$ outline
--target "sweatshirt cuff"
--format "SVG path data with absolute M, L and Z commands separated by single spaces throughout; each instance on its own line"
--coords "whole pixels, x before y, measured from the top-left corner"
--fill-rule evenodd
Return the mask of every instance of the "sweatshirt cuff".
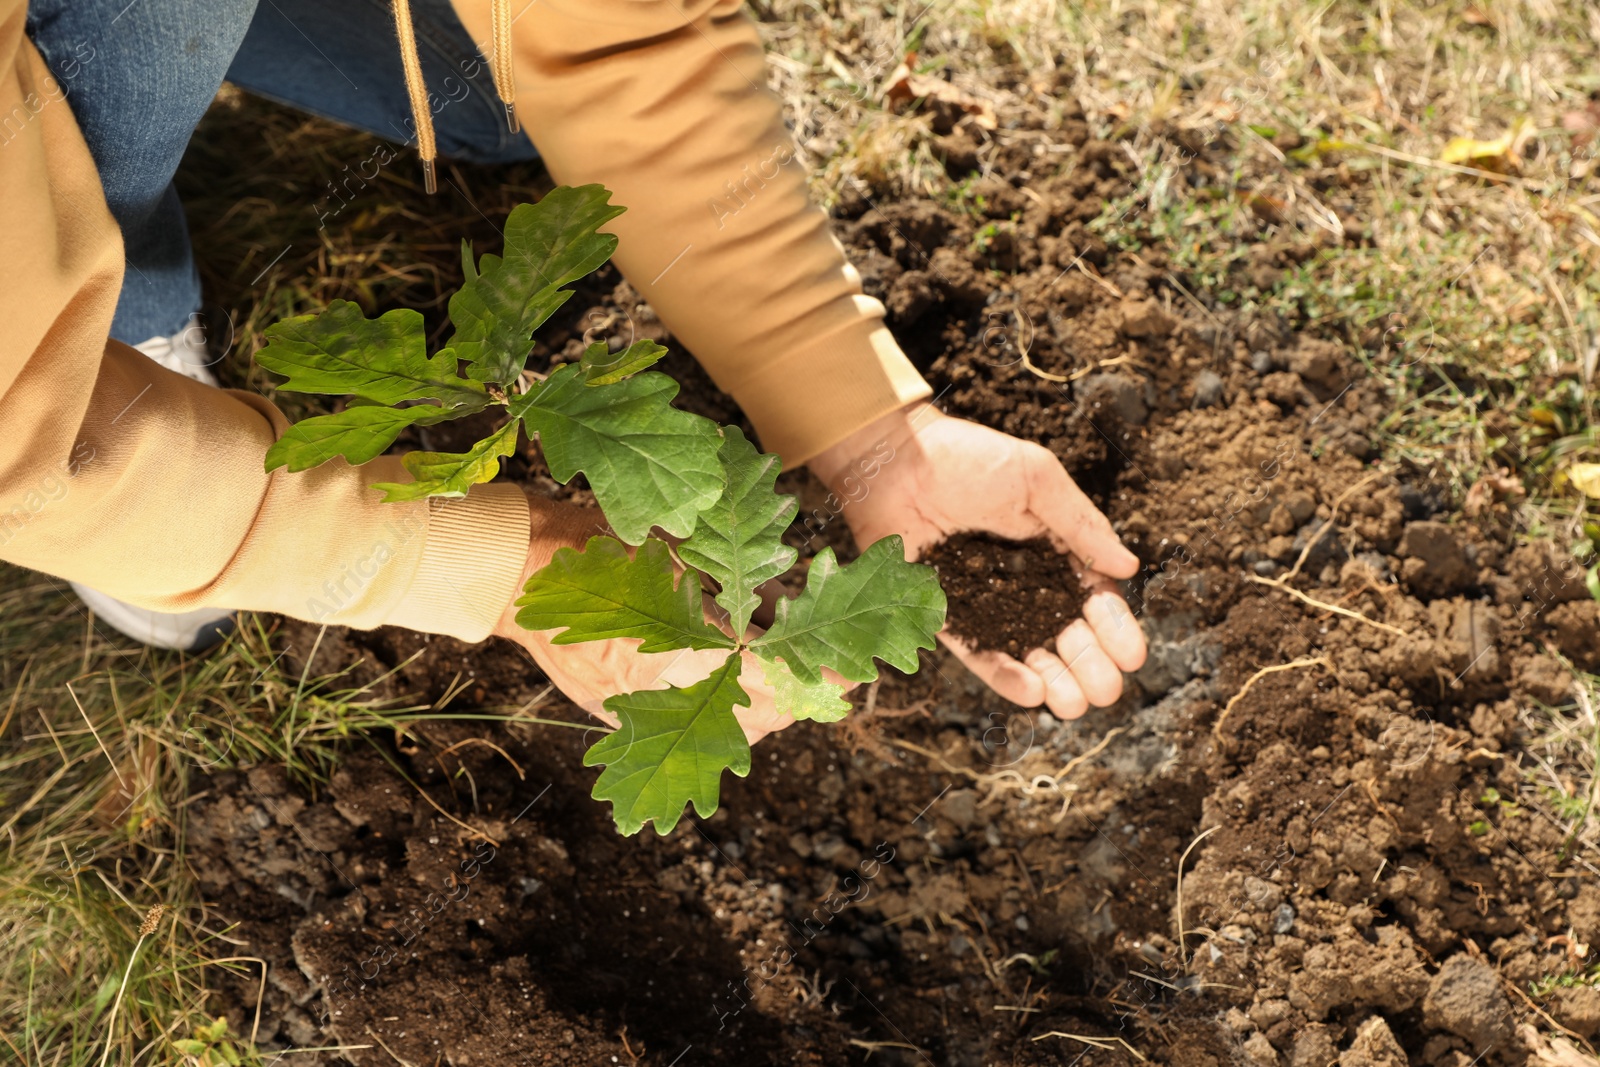
M 786 470 L 797 467 L 858 430 L 912 402 L 931 396 L 932 390 L 895 341 L 889 330 L 876 318 L 801 348 L 789 350 L 782 358 L 771 361 L 729 390 L 756 428 L 764 450 L 778 453 Z
M 473 643 L 486 639 L 512 599 L 527 561 L 530 529 L 529 504 L 524 492 L 513 484 L 475 486 L 466 498 L 435 498 L 430 504 L 426 539 L 417 569 L 405 595 L 384 622 L 419 631 L 442 634 Z

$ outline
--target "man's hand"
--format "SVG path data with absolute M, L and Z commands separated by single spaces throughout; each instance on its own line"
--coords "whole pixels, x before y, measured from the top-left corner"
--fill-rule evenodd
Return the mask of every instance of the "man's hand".
M 615 727 L 617 718 L 601 706 L 608 696 L 641 690 L 685 686 L 706 678 L 726 658 L 726 652 L 714 650 L 639 653 L 637 639 L 618 639 L 557 645 L 551 640 L 559 631 L 528 631 L 515 622 L 516 606 L 509 604 L 493 632 L 526 648 L 553 684 L 574 703 Z M 557 550 L 566 546 L 581 550 L 589 537 L 605 530 L 600 512 L 530 496 L 531 530 L 528 558 L 515 595 L 519 597 L 529 575 L 547 564 Z M 734 709 L 750 743 L 791 724 L 793 719 L 776 711 L 758 659 L 746 651 L 739 681 L 751 698 L 751 706 Z
M 1090 705 L 1107 707 L 1121 695 L 1123 672 L 1140 668 L 1147 649 L 1139 626 L 1111 579 L 1133 577 L 1140 563 L 1120 542 L 1106 517 L 1088 500 L 1049 450 L 917 403 L 873 423 L 812 460 L 809 466 L 844 504 L 843 513 L 859 545 L 867 545 L 891 533 L 901 533 L 913 558 L 960 531 L 982 531 L 1017 541 L 1046 535 L 1061 551 L 1069 551 L 1083 567 L 1081 577 L 1088 596 L 1082 614 L 1059 635 L 1053 649 L 1033 649 L 1021 662 L 1000 652 L 976 652 L 945 632 L 940 637 L 965 664 L 1001 695 L 1023 707 L 1044 704 L 1061 719 L 1082 716 Z

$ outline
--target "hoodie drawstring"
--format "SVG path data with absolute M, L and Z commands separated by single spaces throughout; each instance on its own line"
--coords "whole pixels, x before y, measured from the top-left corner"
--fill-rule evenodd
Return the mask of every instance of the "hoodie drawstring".
M 396 29 L 410 107 L 416 131 L 418 153 L 423 166 L 426 193 L 436 193 L 436 170 L 437 148 L 431 110 L 417 47 L 409 0 L 393 0 Z M 493 30 L 491 72 L 497 93 L 505 108 L 509 128 L 512 133 L 521 131 L 515 108 L 515 88 L 510 40 L 511 34 L 510 0 L 491 0 Z
M 510 0 L 492 0 L 492 42 L 493 52 L 491 70 L 497 93 L 505 107 L 509 130 L 514 134 L 520 132 L 520 125 L 515 108 L 515 87 L 512 58 Z

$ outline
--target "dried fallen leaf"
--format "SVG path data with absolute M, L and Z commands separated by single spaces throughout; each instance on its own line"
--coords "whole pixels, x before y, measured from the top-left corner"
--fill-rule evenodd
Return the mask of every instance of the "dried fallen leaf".
M 1448 142 L 1440 156 L 1442 162 L 1480 169 L 1502 174 L 1516 173 L 1522 165 L 1522 151 L 1535 132 L 1534 124 L 1525 115 L 1500 137 L 1489 140 L 1481 140 L 1465 137 L 1457 137 Z
M 1498 503 L 1517 503 L 1526 497 L 1526 491 L 1521 481 L 1505 468 L 1496 467 L 1478 479 L 1469 489 L 1463 505 L 1463 513 L 1471 519 L 1491 513 Z
M 907 54 L 906 59 L 886 80 L 882 93 L 884 100 L 891 105 L 923 100 L 934 101 L 966 114 L 970 120 L 983 129 L 992 130 L 997 129 L 997 120 L 992 107 L 986 102 L 936 76 L 918 73 L 911 69 L 917 57 L 914 52 Z
M 1567 470 L 1568 479 L 1573 486 L 1591 498 L 1600 499 L 1600 463 L 1574 463 Z
M 1519 1028 L 1519 1034 L 1525 1047 L 1533 1054 L 1529 1062 L 1541 1067 L 1600 1067 L 1600 1060 L 1575 1045 L 1566 1037 L 1555 1035 L 1545 1036 L 1531 1023 L 1524 1023 Z M 1571 1037 L 1579 1036 L 1568 1031 Z

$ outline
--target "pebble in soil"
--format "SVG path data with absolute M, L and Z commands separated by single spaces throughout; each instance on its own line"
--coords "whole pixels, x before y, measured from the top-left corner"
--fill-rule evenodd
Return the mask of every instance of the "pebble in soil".
M 1011 541 L 976 533 L 958 533 L 930 550 L 924 559 L 936 568 L 949 602 L 947 625 L 950 632 L 980 650 L 1000 650 L 1020 659 L 1035 647 L 1054 649 L 1056 636 L 1080 614 L 1085 598 L 1076 567 L 1070 557 L 1057 551 L 1048 540 Z

